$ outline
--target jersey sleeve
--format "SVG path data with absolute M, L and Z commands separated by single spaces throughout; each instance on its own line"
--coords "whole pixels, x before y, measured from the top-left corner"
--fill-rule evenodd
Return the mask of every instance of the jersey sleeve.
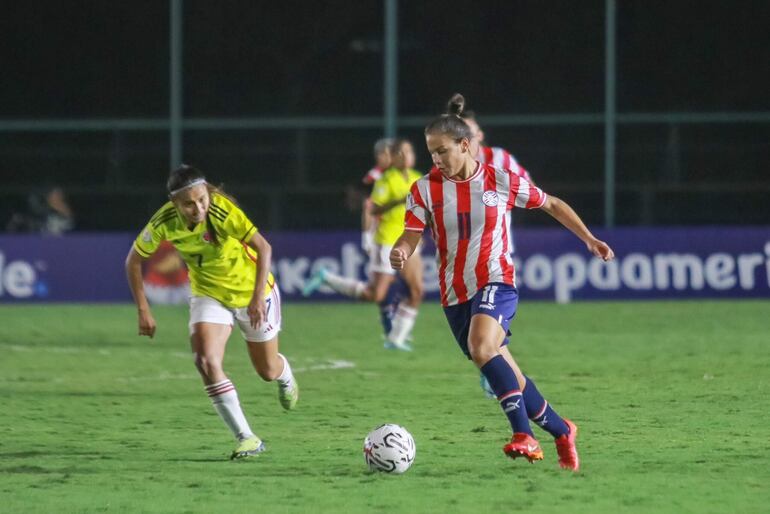
M 374 184 L 382 175 L 383 170 L 377 167 L 373 167 L 368 171 L 362 179 L 362 183 L 368 186 Z
M 227 206 L 227 213 L 225 218 L 222 222 L 223 229 L 226 234 L 242 242 L 247 241 L 258 230 L 243 211 L 237 205 L 231 204 Z
M 534 185 L 526 179 L 514 173 L 509 171 L 510 177 L 510 187 L 508 205 L 508 209 L 515 207 L 530 209 L 539 208 L 543 206 L 547 198 L 547 194 L 542 190 Z
M 148 258 L 156 252 L 161 244 L 165 239 L 165 225 L 162 223 L 154 223 L 152 219 L 140 233 L 135 240 L 133 244 L 133 247 L 138 254 L 145 258 Z
M 419 188 L 418 182 L 415 182 L 411 187 L 410 191 L 406 198 L 405 230 L 419 232 L 424 230 L 428 220 L 428 210 Z

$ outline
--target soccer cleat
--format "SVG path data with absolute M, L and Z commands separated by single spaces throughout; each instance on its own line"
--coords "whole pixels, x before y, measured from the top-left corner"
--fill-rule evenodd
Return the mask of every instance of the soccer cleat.
M 564 417 L 564 421 L 570 429 L 569 433 L 561 436 L 555 439 L 556 448 L 559 456 L 559 464 L 561 468 L 574 471 L 578 471 L 579 467 L 579 459 L 575 443 L 578 429 L 576 425 Z
M 531 463 L 535 461 L 543 459 L 543 452 L 537 440 L 529 434 L 523 433 L 514 433 L 510 443 L 504 446 L 503 450 L 506 455 L 513 459 L 523 456 Z
M 486 398 L 491 399 L 495 399 L 497 398 L 488 381 L 484 375 L 480 372 L 480 386 L 484 392 Z
M 327 272 L 323 267 L 313 274 L 309 280 L 305 284 L 302 291 L 302 296 L 308 297 L 321 287 L 325 281 L 326 276 Z
M 255 435 L 253 435 L 240 441 L 239 445 L 231 454 L 231 460 L 242 459 L 250 457 L 262 452 L 266 449 L 263 441 Z
M 384 349 L 394 350 L 398 350 L 402 351 L 411 352 L 413 349 L 409 343 L 405 342 L 399 345 L 387 339 L 384 344 Z
M 299 396 L 299 388 L 295 379 L 292 379 L 290 384 L 286 384 L 278 383 L 279 396 L 279 400 L 282 406 L 286 410 L 292 410 L 297 404 Z

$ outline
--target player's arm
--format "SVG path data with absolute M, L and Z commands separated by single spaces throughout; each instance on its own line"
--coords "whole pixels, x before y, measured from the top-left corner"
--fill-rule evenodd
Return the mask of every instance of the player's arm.
M 571 231 L 586 244 L 589 251 L 594 255 L 606 261 L 608 261 L 614 258 L 614 253 L 608 244 L 598 239 L 593 235 L 573 209 L 564 201 L 554 196 L 548 195 L 544 203 L 541 208 L 550 215 Z
M 390 262 L 393 269 L 398 270 L 403 269 L 406 262 L 416 249 L 421 239 L 422 235 L 422 231 L 410 230 L 406 229 L 396 242 L 393 247 L 390 254 Z
M 378 204 L 373 202 L 371 207 L 370 212 L 373 216 L 379 216 L 399 205 L 403 205 L 406 201 L 406 197 L 401 198 L 393 200 L 386 202 L 382 204 Z
M 153 338 L 156 328 L 156 323 L 152 315 L 150 307 L 145 295 L 142 274 L 142 263 L 146 258 L 140 255 L 132 245 L 125 262 L 125 267 L 128 283 L 137 307 L 138 319 L 139 335 L 146 335 Z
M 272 251 L 271 245 L 267 241 L 259 232 L 255 231 L 252 235 L 246 242 L 249 246 L 257 252 L 257 273 L 252 297 L 247 310 L 253 328 L 257 328 L 266 319 L 267 307 L 265 299 L 265 290 L 271 267 Z
M 369 252 L 373 246 L 374 224 L 375 217 L 371 214 L 370 210 L 371 200 L 367 197 L 363 199 L 362 207 L 361 226 L 362 232 L 361 245 L 365 252 Z

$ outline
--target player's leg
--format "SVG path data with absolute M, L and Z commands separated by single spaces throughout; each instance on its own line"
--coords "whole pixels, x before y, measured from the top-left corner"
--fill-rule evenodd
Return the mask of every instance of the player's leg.
M 559 457 L 559 463 L 561 467 L 577 471 L 579 467 L 579 458 L 575 444 L 577 432 L 577 426 L 569 420 L 561 417 L 553 408 L 549 402 L 544 399 L 533 380 L 522 372 L 508 349 L 507 345 L 500 347 L 500 352 L 512 368 L 516 374 L 519 384 L 523 384 L 522 391 L 524 402 L 529 419 L 554 437 Z
M 415 252 L 407 261 L 401 273 L 409 289 L 409 296 L 403 299 L 399 304 L 394 317 L 391 330 L 388 336 L 388 341 L 396 347 L 405 347 L 406 342 L 412 331 L 421 302 L 424 294 L 423 285 L 423 264 L 419 252 Z
M 390 266 L 389 259 L 390 247 L 381 245 L 374 245 L 370 253 L 369 269 L 371 277 L 368 283 L 352 278 L 342 276 L 323 268 L 314 273 L 306 283 L 301 294 L 308 297 L 324 284 L 339 294 L 355 299 L 372 302 L 381 302 L 385 297 L 388 287 L 382 287 L 380 281 L 387 279 L 378 275 L 386 275 L 390 277 L 387 284 L 389 286 L 395 273 Z
M 526 387 L 526 378 L 522 371 L 519 368 L 509 351 L 507 343 L 505 341 L 500 348 L 500 353 L 509 364 L 515 373 L 520 386 L 525 389 Z M 492 390 L 490 385 L 483 373 L 480 373 L 480 386 L 487 398 L 496 399 L 496 396 Z
M 500 352 L 510 321 L 515 314 L 518 298 L 516 288 L 505 284 L 488 284 L 477 293 L 472 300 L 471 319 L 468 337 L 468 350 L 471 358 L 487 379 L 511 425 L 513 436 L 510 443 L 504 447 L 505 454 L 513 458 L 524 456 L 531 462 L 543 458 L 542 450 L 532 433 L 522 395 L 522 384 L 510 364 Z
M 266 381 L 276 381 L 278 385 L 280 403 L 284 409 L 291 410 L 296 406 L 299 396 L 299 387 L 291 369 L 288 359 L 278 351 L 278 336 L 270 340 L 259 342 L 247 341 L 249 355 L 253 366 L 259 376 Z
M 274 381 L 278 382 L 279 400 L 284 408 L 288 410 L 295 408 L 299 395 L 299 387 L 293 373 L 288 359 L 279 352 L 278 335 L 281 329 L 281 298 L 278 284 L 274 284 L 266 299 L 266 313 L 264 322 L 256 328 L 252 327 L 246 307 L 235 310 L 235 316 L 242 334 L 247 343 L 248 352 L 253 366 L 258 375 L 265 381 Z
M 232 314 L 215 300 L 203 297 L 192 297 L 190 304 L 190 339 L 195 365 L 199 372 L 205 385 L 205 389 L 216 411 L 238 441 L 239 445 L 232 457 L 247 456 L 261 451 L 264 447 L 251 429 L 242 410 L 234 384 L 227 377 L 222 368 L 226 344 L 232 329 Z
M 390 246 L 373 245 L 370 252 L 369 268 L 370 278 L 369 288 L 363 294 L 365 298 L 369 298 L 378 304 L 380 319 L 384 337 L 386 341 L 392 329 L 392 321 L 395 315 L 398 303 L 403 295 L 403 285 L 395 272 L 391 267 L 389 261 Z
M 409 294 L 408 289 L 404 281 L 399 275 L 395 275 L 394 279 L 389 286 L 383 299 L 377 304 L 380 312 L 380 319 L 383 331 L 383 337 L 385 341 L 392 328 L 392 321 L 401 300 Z

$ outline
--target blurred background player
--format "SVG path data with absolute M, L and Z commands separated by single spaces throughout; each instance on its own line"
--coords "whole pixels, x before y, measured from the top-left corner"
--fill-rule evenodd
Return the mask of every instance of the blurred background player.
M 506 335 L 517 308 L 518 294 L 515 284 L 515 270 L 506 244 L 510 227 L 505 214 L 514 207 L 543 209 L 582 240 L 592 254 L 607 261 L 615 256 L 607 244 L 595 238 L 574 211 L 564 202 L 544 192 L 510 171 L 478 163 L 470 148 L 471 128 L 460 118 L 464 105 L 464 98 L 458 94 L 449 101 L 447 114 L 434 119 L 425 128 L 426 143 L 435 167 L 411 188 L 405 220 L 405 230 L 392 249 L 390 259 L 393 269 L 400 269 L 419 244 L 423 230 L 430 225 L 437 246 L 441 300 L 447 320 L 459 346 L 488 379 L 512 428 L 511 441 L 502 448 L 510 458 L 525 457 L 531 462 L 543 459 L 543 452 L 529 425 L 530 418 L 554 437 L 561 467 L 575 471 L 579 470 L 579 460 L 575 444 L 577 426 L 560 417 L 515 364 L 508 361 L 500 352 L 500 347 L 507 343 Z
M 512 172 L 518 176 L 524 178 L 532 184 L 535 184 L 528 171 L 521 166 L 519 164 L 512 154 L 505 149 L 500 147 L 491 147 L 485 145 L 485 134 L 479 125 L 474 111 L 467 111 L 463 113 L 462 118 L 470 128 L 472 136 L 471 143 L 471 153 L 475 159 L 483 164 L 489 164 L 495 167 L 507 170 Z
M 144 293 L 151 304 L 180 305 L 188 301 L 191 293 L 187 267 L 172 244 L 164 240 L 159 246 L 155 253 L 144 262 L 143 274 Z
M 368 254 L 374 244 L 374 235 L 378 219 L 371 212 L 371 203 L 370 196 L 373 185 L 381 178 L 383 174 L 391 165 L 390 147 L 393 142 L 393 138 L 381 138 L 375 142 L 373 149 L 374 152 L 375 164 L 365 175 L 362 180 L 366 189 L 364 197 L 361 202 L 361 208 L 362 212 L 361 219 L 362 234 L 361 245 L 364 251 Z
M 379 218 L 371 213 L 373 205 L 370 198 L 374 183 L 381 178 L 384 171 L 390 167 L 391 160 L 390 147 L 393 143 L 393 138 L 381 138 L 376 141 L 373 147 L 373 152 L 375 164 L 363 177 L 360 185 L 348 188 L 346 192 L 348 206 L 351 211 L 361 210 L 361 246 L 366 255 L 370 254 L 374 247 L 374 238 Z M 384 298 L 378 303 L 383 337 L 386 341 L 392 327 L 392 321 L 400 301 L 408 292 L 408 287 L 397 274 L 395 279 L 388 288 Z M 371 271 L 367 269 L 367 275 Z
M 141 273 L 142 261 L 150 257 L 164 240 L 171 242 L 185 261 L 190 271 L 191 288 L 189 333 L 196 366 L 215 409 L 238 441 L 238 447 L 232 452 L 231 460 L 255 455 L 265 449 L 264 443 L 252 431 L 242 410 L 235 387 L 225 374 L 222 367 L 226 344 L 236 322 L 246 342 L 251 362 L 259 376 L 266 381 L 278 381 L 280 404 L 288 410 L 295 406 L 298 398 L 298 388 L 287 359 L 278 352 L 278 334 L 281 328 L 280 292 L 270 270 L 272 248 L 232 198 L 207 182 L 202 172 L 190 166 L 183 166 L 171 172 L 167 185 L 170 200 L 159 209 L 136 239 L 126 259 L 126 271 L 129 285 L 138 309 L 139 335 L 154 336 L 156 325 L 144 291 Z
M 395 271 L 390 267 L 388 258 L 392 245 L 402 232 L 404 215 L 406 211 L 405 201 L 411 185 L 422 175 L 414 169 L 415 155 L 413 146 L 408 140 L 400 139 L 392 143 L 390 149 L 391 165 L 375 183 L 371 197 L 370 215 L 378 218 L 373 245 L 369 253 L 369 267 L 370 277 L 368 283 L 334 274 L 322 268 L 308 281 L 303 290 L 304 296 L 309 296 L 324 283 L 340 294 L 363 301 L 377 302 L 380 306 L 384 326 L 386 317 L 383 310 L 388 308 L 390 300 L 387 294 L 396 277 Z M 385 341 L 385 348 L 411 351 L 411 345 L 407 342 L 414 324 L 418 309 L 423 297 L 422 266 L 421 257 L 417 251 L 400 273 L 407 285 L 409 293 L 398 305 Z

